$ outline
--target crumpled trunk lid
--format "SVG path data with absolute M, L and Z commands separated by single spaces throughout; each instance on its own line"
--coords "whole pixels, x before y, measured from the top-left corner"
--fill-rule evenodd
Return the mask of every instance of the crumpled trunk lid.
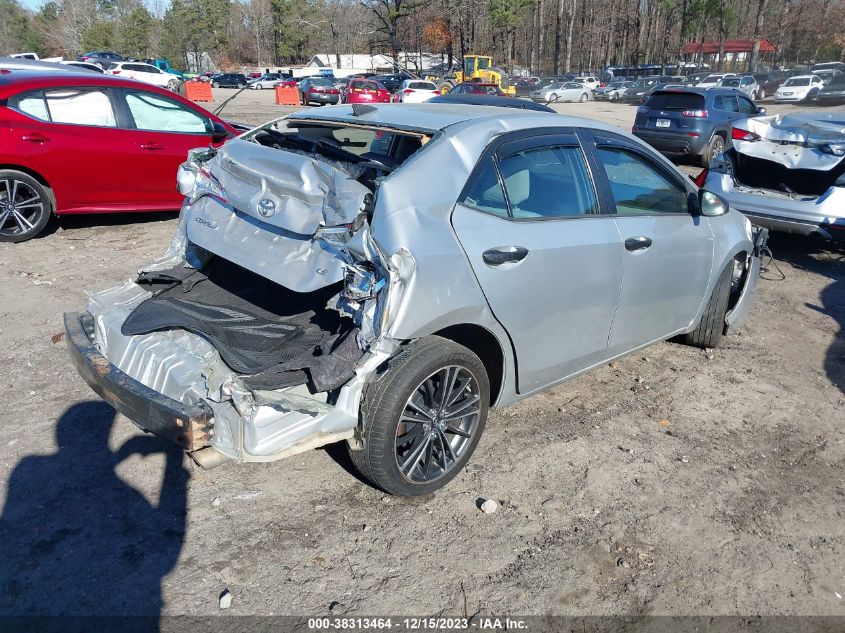
M 266 147 L 249 141 L 233 139 L 205 166 L 223 189 L 223 196 L 202 196 L 188 207 L 187 237 L 194 244 L 297 292 L 310 292 L 344 279 L 344 263 L 338 256 L 338 249 L 314 237 L 320 228 L 353 223 L 372 198 L 372 192 L 356 180 L 356 165 L 336 162 L 303 153 Z

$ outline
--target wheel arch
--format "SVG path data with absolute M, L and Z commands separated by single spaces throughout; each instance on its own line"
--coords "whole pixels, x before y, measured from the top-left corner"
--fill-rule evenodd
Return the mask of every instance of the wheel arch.
M 487 372 L 490 388 L 490 406 L 494 406 L 502 393 L 505 379 L 505 353 L 501 344 L 495 335 L 485 327 L 471 323 L 462 323 L 448 326 L 432 334 L 452 341 L 469 349 L 479 357 Z
M 43 175 L 33 169 L 20 165 L 12 163 L 0 163 L 0 170 L 12 170 L 21 172 L 33 178 L 45 187 L 51 204 L 51 213 L 55 214 L 57 209 L 56 195 L 51 185 Z

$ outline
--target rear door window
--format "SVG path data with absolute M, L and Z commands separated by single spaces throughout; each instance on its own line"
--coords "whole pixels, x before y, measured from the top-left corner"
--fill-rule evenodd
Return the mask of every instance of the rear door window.
M 108 127 L 116 127 L 116 119 L 113 107 L 107 91 L 83 88 L 62 88 L 42 91 L 31 91 L 12 97 L 9 102 L 9 106 L 35 118 L 56 123 Z

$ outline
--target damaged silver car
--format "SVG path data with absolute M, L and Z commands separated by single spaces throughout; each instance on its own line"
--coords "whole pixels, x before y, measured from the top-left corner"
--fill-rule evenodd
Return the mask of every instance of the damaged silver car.
M 85 312 L 64 315 L 69 346 L 77 370 L 101 396 L 141 428 L 179 442 L 204 468 L 228 461 L 267 462 L 333 442 L 346 441 L 355 464 L 366 478 L 389 493 L 420 496 L 444 486 L 464 467 L 477 445 L 491 407 L 503 407 L 654 342 L 677 336 L 696 346 L 713 346 L 742 323 L 753 300 L 765 235 L 713 194 L 697 188 L 661 155 L 630 135 L 591 120 L 495 107 L 442 104 L 340 106 L 291 114 L 227 142 L 221 149 L 195 149 L 180 169 L 177 182 L 185 197 L 177 233 L 165 256 L 143 268 L 136 280 L 91 295 Z
M 708 172 L 700 178 L 706 188 L 718 194 L 751 219 L 753 223 L 774 230 L 839 240 L 845 239 L 845 112 L 840 111 L 788 114 L 750 118 L 734 122 L 731 147 L 714 160 Z

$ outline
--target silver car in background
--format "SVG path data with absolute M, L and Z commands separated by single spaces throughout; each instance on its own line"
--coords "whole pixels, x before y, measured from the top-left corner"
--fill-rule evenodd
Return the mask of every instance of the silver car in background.
M 569 82 L 554 82 L 547 86 L 531 93 L 531 97 L 533 101 L 544 103 L 565 102 L 586 102 L 592 98 L 592 90 L 584 84 L 580 83 L 577 80 Z
M 490 407 L 501 408 L 654 342 L 678 336 L 693 345 L 709 347 L 740 326 L 752 303 L 765 234 L 711 193 L 698 189 L 666 159 L 630 134 L 592 120 L 501 107 L 442 104 L 345 105 L 298 112 L 259 127 L 215 150 L 197 148 L 179 170 L 179 188 L 186 196 L 177 233 L 166 255 L 144 268 L 137 279 L 91 295 L 84 312 L 64 315 L 70 353 L 80 374 L 103 397 L 142 428 L 179 442 L 200 465 L 210 467 L 229 460 L 264 463 L 336 441 L 347 441 L 354 465 L 375 485 L 392 494 L 421 495 L 439 489 L 459 473 L 478 444 Z
M 742 76 L 729 76 L 722 79 L 718 85 L 721 87 L 733 88 L 742 92 L 752 100 L 757 100 L 760 88 L 752 75 L 744 75 Z
M 748 216 L 754 224 L 773 230 L 840 240 L 845 239 L 845 113 L 839 110 L 747 118 L 733 122 L 731 147 L 714 160 L 706 177 L 705 187 L 723 197 L 732 207 Z

